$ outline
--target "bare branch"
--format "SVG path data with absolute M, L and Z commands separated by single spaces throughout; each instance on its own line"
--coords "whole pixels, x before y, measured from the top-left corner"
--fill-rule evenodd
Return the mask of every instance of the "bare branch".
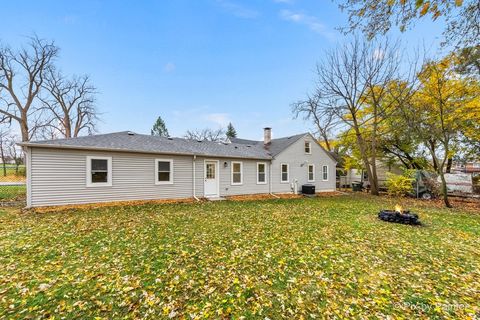
M 225 130 L 221 128 L 217 129 L 211 129 L 208 128 L 204 129 L 199 129 L 189 130 L 185 133 L 184 138 L 194 140 L 202 141 L 225 142 L 226 140 L 226 134 Z
M 31 139 L 31 133 L 36 131 L 35 123 L 31 123 L 29 117 L 36 112 L 37 108 L 34 104 L 38 98 L 44 82 L 46 70 L 51 67 L 53 62 L 57 56 L 59 49 L 53 42 L 48 42 L 34 36 L 29 38 L 28 46 L 16 52 L 11 49 L 7 46 L 0 46 L 0 111 L 4 119 L 8 118 L 18 123 L 21 131 L 22 141 L 27 141 Z
M 55 129 L 62 136 L 66 138 L 76 137 L 86 131 L 87 135 L 95 132 L 95 127 L 98 120 L 98 112 L 95 105 L 95 96 L 97 92 L 95 87 L 91 85 L 89 77 L 85 75 L 79 77 L 75 76 L 70 79 L 66 79 L 61 73 L 50 67 L 43 86 L 49 95 L 41 98 L 44 109 L 48 110 L 53 118 L 49 125 L 50 127 Z

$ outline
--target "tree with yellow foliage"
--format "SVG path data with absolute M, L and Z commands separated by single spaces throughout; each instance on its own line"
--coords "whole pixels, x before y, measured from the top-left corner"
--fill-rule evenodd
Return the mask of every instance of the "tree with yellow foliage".
M 408 104 L 403 105 L 401 109 L 405 122 L 409 128 L 425 146 L 429 152 L 437 172 L 441 178 L 443 198 L 446 206 L 451 207 L 448 199 L 446 183 L 444 174 L 448 160 L 458 151 L 459 137 L 464 134 L 470 134 L 470 129 L 480 124 L 480 84 L 474 77 L 462 76 L 455 71 L 457 60 L 456 55 L 450 55 L 439 61 L 431 61 L 425 64 L 418 76 L 418 85 Z
M 372 39 L 378 35 L 384 35 L 394 26 L 398 27 L 402 32 L 413 26 L 418 21 L 425 18 L 429 18 L 434 21 L 437 21 L 445 26 L 444 34 L 445 40 L 445 44 L 452 45 L 460 48 L 475 47 L 479 45 L 480 33 L 480 1 L 476 0 L 336 0 L 341 10 L 347 12 L 349 19 L 349 27 L 344 31 L 349 32 L 356 30 L 361 30 L 368 38 Z

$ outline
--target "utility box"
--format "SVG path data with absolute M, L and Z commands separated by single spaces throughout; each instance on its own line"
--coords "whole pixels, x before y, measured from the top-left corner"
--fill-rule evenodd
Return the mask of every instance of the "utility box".
M 362 190 L 362 182 L 352 182 L 352 191 L 357 192 L 363 191 Z
M 302 193 L 305 194 L 314 195 L 315 193 L 315 185 L 311 184 L 306 184 L 302 185 Z

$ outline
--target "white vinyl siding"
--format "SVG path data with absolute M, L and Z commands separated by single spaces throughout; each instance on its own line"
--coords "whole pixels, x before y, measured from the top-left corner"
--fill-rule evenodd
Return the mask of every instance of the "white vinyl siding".
M 257 164 L 258 160 L 246 160 L 248 159 L 237 160 L 217 158 L 213 158 L 197 157 L 196 162 L 196 195 L 200 197 L 204 196 L 204 179 L 205 173 L 204 162 L 206 159 L 210 160 L 214 159 L 219 160 L 219 172 L 218 172 L 220 180 L 219 185 L 220 196 L 224 197 L 226 196 L 255 194 L 265 194 L 270 192 L 269 180 L 270 170 L 270 162 L 267 161 L 266 173 L 267 172 L 266 178 L 267 184 L 257 184 Z M 232 185 L 231 168 L 233 162 L 237 162 L 242 161 L 243 180 L 243 184 L 239 185 Z
M 242 185 L 243 183 L 243 164 L 244 163 L 235 161 L 231 163 L 231 184 L 234 185 Z
M 308 166 L 308 170 L 307 175 L 308 173 L 307 181 L 310 182 L 314 182 L 315 180 L 315 168 L 314 164 L 309 164 Z
M 289 181 L 289 164 L 282 163 L 281 166 L 281 182 L 284 183 L 288 183 Z
M 303 184 L 311 184 L 315 185 L 316 192 L 329 191 L 334 191 L 336 187 L 335 184 L 335 162 L 326 151 L 321 148 L 311 135 L 306 134 L 304 137 L 299 139 L 280 153 L 276 155 L 271 164 L 271 172 L 272 186 L 271 191 L 274 193 L 287 193 L 292 192 L 291 182 L 297 181 L 299 190 Z M 282 182 L 281 164 L 289 164 L 289 183 Z M 309 182 L 308 180 L 308 164 L 315 164 L 315 182 Z M 322 165 L 328 165 L 328 181 L 322 181 Z M 311 141 L 311 155 L 304 154 L 305 141 Z
M 187 198 L 192 197 L 193 190 L 192 185 L 192 156 L 168 156 L 173 160 L 174 184 L 160 185 L 155 185 L 155 169 L 154 162 L 160 155 L 134 153 L 89 151 L 43 148 L 31 148 L 31 205 L 36 207 L 43 206 L 121 201 Z M 112 166 L 111 174 L 112 186 L 108 187 L 87 187 L 87 155 L 95 158 L 100 157 L 110 157 Z M 197 173 L 197 178 L 203 185 L 203 169 Z
M 155 184 L 173 184 L 174 179 L 173 164 L 173 160 L 171 159 L 155 159 Z
M 112 157 L 90 156 L 86 156 L 86 187 L 112 187 Z
M 264 162 L 258 162 L 257 165 L 257 184 L 266 184 L 267 182 L 267 164 Z

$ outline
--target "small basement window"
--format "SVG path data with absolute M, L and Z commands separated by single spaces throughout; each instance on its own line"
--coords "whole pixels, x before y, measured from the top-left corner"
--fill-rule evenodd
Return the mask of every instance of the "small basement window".
M 87 156 L 87 187 L 91 187 L 112 186 L 112 157 Z
M 286 183 L 284 182 L 289 182 L 289 165 L 287 164 L 281 164 L 281 182 Z
M 156 178 L 155 183 L 158 184 L 173 184 L 173 160 L 171 159 L 156 159 L 155 162 L 155 166 Z
M 232 169 L 231 176 L 231 184 L 234 185 L 239 185 L 243 184 L 243 166 L 242 162 L 232 162 L 231 171 Z
M 315 180 L 315 168 L 314 164 L 309 164 L 308 167 L 308 182 L 314 182 Z
M 257 184 L 266 184 L 266 163 L 260 162 L 258 162 L 257 165 Z
M 311 142 L 309 141 L 305 141 L 305 146 L 304 144 L 305 149 L 305 153 L 307 154 L 311 154 Z

